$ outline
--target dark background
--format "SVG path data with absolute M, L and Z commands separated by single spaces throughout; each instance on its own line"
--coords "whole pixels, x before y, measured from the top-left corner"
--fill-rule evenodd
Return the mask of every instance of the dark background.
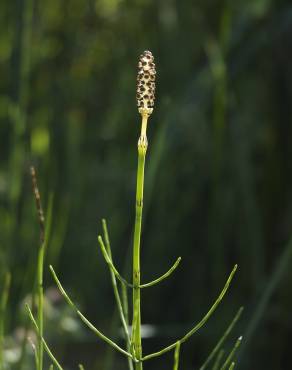
M 150 353 L 174 341 L 202 317 L 218 295 L 234 264 L 238 263 L 239 269 L 226 297 L 205 327 L 182 347 L 180 369 L 197 370 L 241 305 L 245 306 L 244 314 L 225 345 L 227 353 L 239 334 L 245 336 L 237 364 L 240 369 L 288 369 L 290 364 L 292 291 L 291 255 L 292 195 L 292 133 L 291 116 L 292 82 L 292 6 L 289 0 L 212 1 L 208 0 L 0 0 L 0 266 L 2 283 L 5 270 L 12 273 L 12 282 L 6 320 L 6 352 L 12 369 L 33 369 L 30 345 L 21 368 L 19 364 L 24 326 L 27 319 L 23 306 L 33 288 L 38 247 L 38 224 L 29 174 L 30 163 L 36 164 L 43 203 L 46 210 L 50 191 L 54 193 L 53 222 L 45 268 L 45 287 L 47 291 L 45 336 L 65 369 L 74 369 L 82 361 L 87 369 L 126 370 L 126 361 L 118 354 L 110 355 L 107 346 L 87 331 L 57 294 L 47 265 L 52 264 L 66 287 L 86 315 L 107 334 L 114 336 L 114 301 L 107 267 L 97 246 L 97 233 L 101 231 L 100 218 L 107 217 L 115 262 L 124 275 L 130 272 L 132 235 L 134 216 L 136 169 L 136 146 L 140 128 L 140 118 L 136 109 L 135 90 L 138 55 L 147 48 L 153 52 L 157 68 L 157 97 L 148 132 L 149 148 L 147 155 L 142 248 L 142 281 L 148 281 L 165 272 L 178 256 L 182 256 L 181 266 L 168 280 L 142 293 L 142 318 L 154 334 L 144 340 L 144 354 Z M 172 352 L 162 357 L 145 363 L 145 369 L 172 369 Z

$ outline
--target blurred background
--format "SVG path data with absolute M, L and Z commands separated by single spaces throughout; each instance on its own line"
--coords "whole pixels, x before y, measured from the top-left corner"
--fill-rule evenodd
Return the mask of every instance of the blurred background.
M 104 332 L 120 341 L 109 274 L 97 245 L 97 233 L 101 231 L 101 217 L 107 218 L 115 263 L 126 277 L 130 272 L 137 156 L 136 147 L 140 126 L 135 97 L 137 64 L 140 53 L 148 49 L 154 53 L 157 69 L 157 100 L 149 123 L 144 208 L 142 252 L 142 281 L 146 282 L 164 273 L 180 255 L 182 264 L 168 280 L 143 292 L 144 353 L 147 354 L 173 342 L 201 319 L 218 295 L 235 262 L 239 265 L 237 274 L 223 302 L 204 328 L 182 347 L 180 369 L 194 370 L 199 368 L 242 304 L 246 309 L 225 346 L 227 352 L 239 335 L 245 336 L 238 358 L 238 369 L 288 369 L 290 361 L 292 290 L 291 256 L 292 252 L 292 146 L 291 100 L 292 96 L 292 6 L 289 0 L 239 0 L 235 1 L 187 0 L 1 0 L 0 8 L 0 285 L 3 292 L 6 271 L 11 272 L 12 279 L 5 319 L 5 357 L 10 369 L 33 369 L 32 349 L 22 341 L 27 332 L 33 340 L 23 302 L 29 300 L 34 285 L 39 238 L 39 231 L 29 173 L 31 162 L 36 166 L 43 203 L 46 210 L 50 193 L 54 194 L 52 227 L 45 264 L 45 336 L 55 354 L 66 369 L 75 369 L 81 361 L 87 369 L 124 370 L 128 364 L 121 355 L 113 352 L 82 325 L 59 295 L 48 269 L 49 264 L 53 265 L 65 287 L 85 314 Z M 145 363 L 145 370 L 172 369 L 173 352 Z

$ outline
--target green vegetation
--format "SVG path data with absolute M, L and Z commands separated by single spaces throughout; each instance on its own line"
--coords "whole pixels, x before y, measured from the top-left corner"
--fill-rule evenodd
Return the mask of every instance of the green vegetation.
M 112 254 L 106 220 L 102 220 L 105 244 L 101 235 L 97 237 L 105 260 L 110 270 L 113 290 L 124 332 L 127 348 L 125 350 L 95 327 L 79 310 L 69 297 L 59 280 L 52 266 L 50 268 L 54 279 L 62 295 L 87 327 L 114 349 L 125 355 L 128 360 L 129 370 L 142 370 L 144 361 L 160 356 L 175 348 L 174 370 L 179 368 L 179 352 L 181 344 L 185 342 L 205 324 L 222 300 L 237 269 L 237 264 L 233 269 L 222 291 L 203 319 L 197 324 L 180 339 L 174 343 L 156 352 L 143 356 L 142 351 L 141 320 L 141 288 L 148 288 L 167 278 L 175 269 L 181 259 L 179 258 L 172 268 L 160 277 L 147 284 L 141 284 L 140 253 L 144 182 L 144 174 L 145 160 L 148 144 L 147 134 L 146 136 L 148 118 L 153 113 L 155 85 L 155 64 L 151 52 L 145 51 L 140 57 L 139 62 L 137 94 L 138 107 L 142 118 L 141 127 L 141 132 L 138 142 L 138 161 L 136 195 L 136 211 L 133 248 L 133 274 L 132 283 L 127 282 L 120 274 L 115 267 L 112 260 Z M 35 169 L 31 166 L 31 172 L 33 188 L 40 227 L 40 236 L 41 244 L 38 257 L 37 276 L 38 320 L 36 321 L 30 308 L 26 305 L 29 316 L 38 334 L 38 347 L 35 351 L 37 370 L 43 370 L 43 353 L 45 348 L 48 355 L 59 370 L 64 370 L 50 349 L 44 338 L 44 327 L 43 308 L 44 304 L 43 283 L 43 269 L 47 238 L 46 233 L 45 220 L 39 191 L 37 183 Z M 127 292 L 122 304 L 116 278 L 117 277 L 126 293 L 127 288 L 131 288 L 133 293 L 133 305 L 132 309 L 133 315 L 131 333 L 128 328 L 129 321 L 125 314 L 128 310 Z M 241 336 L 222 366 L 223 370 L 229 365 L 241 341 Z M 241 309 L 220 340 L 217 348 L 221 345 L 237 320 L 241 311 Z M 213 357 L 211 353 L 209 358 Z
M 85 369 L 126 369 L 131 362 L 96 339 L 59 293 L 49 268 L 51 264 L 68 295 L 85 318 L 127 353 L 131 353 L 132 304 L 127 305 L 127 294 L 133 291 L 132 273 L 135 214 L 135 143 L 140 130 L 134 105 L 137 54 L 149 48 L 156 57 L 158 70 L 157 103 L 147 127 L 149 142 L 145 172 L 141 256 L 141 321 L 140 334 L 144 357 L 174 343 L 170 353 L 145 361 L 144 369 L 194 369 L 201 367 L 241 305 L 246 308 L 237 325 L 218 348 L 208 364 L 209 368 L 223 366 L 239 335 L 243 335 L 242 344 L 225 369 L 284 369 L 290 367 L 289 336 L 291 297 L 291 206 L 292 202 L 291 139 L 291 3 L 287 0 L 220 1 L 136 0 L 49 1 L 21 0 L 14 2 L 3 0 L 0 4 L 0 341 L 0 368 L 30 370 L 40 365 L 43 342 L 39 342 L 24 305 L 28 302 L 40 332 L 43 317 L 45 341 L 54 355 L 66 370 L 76 368 L 82 363 Z M 233 288 L 208 323 L 186 344 L 177 343 L 215 298 L 230 269 L 236 262 L 240 268 Z M 47 228 L 50 206 L 52 215 L 47 238 L 42 272 L 41 246 L 29 171 L 31 164 L 38 170 L 38 186 L 41 193 Z M 109 231 L 104 221 L 97 229 L 103 243 L 96 251 L 96 225 L 104 216 L 108 222 Z M 44 369 L 58 366 L 44 354 Z M 49 200 L 54 192 L 54 204 Z M 105 270 L 109 267 L 109 280 Z

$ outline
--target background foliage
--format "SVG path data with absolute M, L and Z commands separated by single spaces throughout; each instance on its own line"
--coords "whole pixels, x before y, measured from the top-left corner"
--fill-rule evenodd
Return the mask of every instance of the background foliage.
M 182 265 L 172 278 L 159 287 L 143 292 L 143 322 L 149 324 L 144 345 L 145 353 L 168 343 L 201 317 L 217 294 L 233 264 L 239 263 L 239 272 L 226 299 L 205 328 L 182 349 L 181 369 L 195 369 L 204 359 L 240 305 L 247 307 L 238 332 L 244 335 L 245 343 L 240 354 L 240 369 L 282 369 L 288 367 L 290 356 L 292 296 L 291 292 L 290 245 L 292 214 L 292 140 L 291 109 L 292 8 L 289 0 L 250 0 L 246 1 L 140 0 L 1 0 L 0 5 L 0 265 L 2 280 L 5 271 L 12 271 L 12 282 L 6 326 L 7 350 L 12 362 L 18 361 L 24 322 L 23 301 L 32 292 L 38 244 L 38 230 L 28 169 L 31 162 L 37 164 L 43 201 L 47 200 L 50 191 L 54 192 L 54 210 L 52 230 L 46 265 L 52 263 L 68 289 L 90 317 L 106 332 L 111 331 L 114 302 L 106 268 L 97 247 L 98 219 L 107 217 L 116 264 L 126 271 L 133 226 L 136 159 L 136 145 L 139 129 L 139 119 L 135 105 L 135 85 L 137 57 L 145 49 L 150 49 L 155 56 L 158 71 L 157 102 L 149 128 L 149 153 L 146 170 L 144 230 L 142 249 L 142 274 L 147 281 L 165 271 L 179 254 L 183 259 Z M 54 285 L 46 267 L 47 309 L 46 336 L 68 368 L 82 361 L 87 369 L 124 368 L 120 356 L 110 357 L 103 343 L 98 342 L 77 323 L 53 288 Z M 172 356 L 146 363 L 147 369 L 170 368 Z

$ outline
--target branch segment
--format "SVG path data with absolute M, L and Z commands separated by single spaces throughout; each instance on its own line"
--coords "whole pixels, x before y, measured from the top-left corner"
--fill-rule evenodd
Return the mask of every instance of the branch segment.
M 207 313 L 200 322 L 183 337 L 179 340 L 181 344 L 182 343 L 189 339 L 189 338 L 205 324 L 217 307 L 223 298 L 225 294 L 228 289 L 230 284 L 237 269 L 237 265 L 235 265 L 227 280 L 223 289 L 218 297 Z M 147 355 L 142 358 L 142 361 L 145 361 L 155 357 L 157 357 L 175 348 L 177 344 L 177 340 L 176 342 L 168 346 L 157 352 Z
M 123 278 L 114 265 L 111 257 L 108 253 L 105 245 L 101 236 L 99 234 L 98 239 L 98 241 L 104 258 L 110 269 L 114 274 L 118 280 L 129 288 L 133 288 L 135 286 L 134 285 L 130 283 L 124 278 Z M 181 257 L 179 257 L 170 269 L 164 274 L 158 278 L 150 282 L 136 286 L 141 289 L 150 287 L 159 283 L 170 276 L 178 266 L 181 260 Z
M 28 311 L 30 319 L 35 327 L 36 330 L 40 339 L 43 344 L 44 348 L 51 359 L 56 366 L 59 370 L 63 370 L 62 366 L 59 363 L 52 353 L 47 344 L 45 340 L 41 334 L 40 330 L 32 313 L 30 308 L 27 303 L 26 306 L 26 308 Z
M 147 283 L 140 285 L 140 288 L 146 288 L 150 287 L 159 283 L 170 276 L 178 266 L 181 260 L 181 257 L 179 257 L 171 268 L 164 274 L 158 278 L 148 283 Z
M 109 265 L 109 270 L 111 277 L 113 290 L 116 301 L 121 323 L 123 327 L 126 343 L 128 353 L 131 349 L 131 339 L 130 334 L 128 328 L 129 323 L 128 319 L 127 304 L 128 299 L 127 296 L 127 291 L 126 287 L 124 283 L 121 284 L 122 290 L 123 298 L 125 305 L 123 309 L 122 302 L 117 284 L 116 276 L 112 268 Z M 105 241 L 106 250 L 111 261 L 112 259 L 111 245 L 108 232 L 107 223 L 105 219 L 102 220 L 103 233 Z M 129 370 L 133 370 L 133 364 L 132 359 L 128 357 Z
M 130 357 L 134 361 L 136 362 L 137 360 L 133 358 L 133 356 L 128 352 L 119 346 L 95 327 L 84 315 L 80 312 L 76 306 L 72 301 L 64 289 L 59 280 L 52 266 L 50 264 L 50 269 L 54 279 L 61 293 L 68 303 L 75 311 L 80 318 L 86 325 L 90 329 L 95 333 L 98 337 L 106 342 L 118 351 L 125 355 L 125 356 Z
M 124 284 L 130 288 L 133 288 L 133 285 L 129 283 L 126 279 L 122 277 L 114 265 L 111 258 L 109 256 L 103 241 L 102 237 L 99 234 L 98 239 L 98 241 L 101 248 L 102 253 L 106 262 L 117 278 L 120 282 Z

